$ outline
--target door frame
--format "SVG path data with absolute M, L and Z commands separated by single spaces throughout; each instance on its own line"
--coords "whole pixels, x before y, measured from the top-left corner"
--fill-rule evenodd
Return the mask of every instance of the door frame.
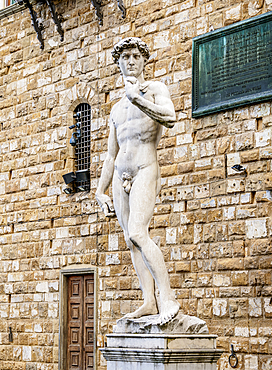
M 60 370 L 67 370 L 67 349 L 68 327 L 68 277 L 76 275 L 83 275 L 94 274 L 94 369 L 97 370 L 97 290 L 98 286 L 97 281 L 97 267 L 90 265 L 71 265 L 60 270 L 60 274 L 59 279 L 60 283 L 59 294 L 59 345 L 58 368 Z

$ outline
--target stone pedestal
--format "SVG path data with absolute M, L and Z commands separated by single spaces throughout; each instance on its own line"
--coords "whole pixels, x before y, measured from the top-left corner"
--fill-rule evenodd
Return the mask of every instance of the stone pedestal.
M 223 351 L 216 348 L 216 336 L 205 333 L 206 327 L 201 325 L 203 333 L 173 333 L 173 322 L 161 327 L 150 323 L 150 319 L 142 318 L 137 320 L 120 320 L 115 330 L 115 333 L 107 335 L 107 347 L 100 350 L 107 361 L 107 370 L 216 370 L 216 364 Z M 176 320 L 176 323 L 187 318 L 193 318 L 185 315 L 180 315 Z M 135 333 L 119 332 L 121 330 L 126 331 L 129 330 Z M 199 330 L 199 326 L 194 326 L 193 330 Z M 195 321 L 206 323 L 194 317 Z M 180 332 L 182 326 L 180 324 Z M 174 326 L 177 331 L 177 326 Z

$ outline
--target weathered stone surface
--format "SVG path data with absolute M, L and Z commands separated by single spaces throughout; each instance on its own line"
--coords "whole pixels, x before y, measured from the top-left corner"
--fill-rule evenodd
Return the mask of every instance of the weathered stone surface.
M 187 336 L 184 334 L 123 334 L 112 333 L 107 335 L 107 347 L 101 349 L 102 353 L 108 362 L 107 365 L 108 370 L 132 370 L 135 366 L 135 362 L 137 362 L 137 369 L 142 370 L 147 369 L 154 370 L 159 367 L 163 370 L 171 370 L 174 366 L 176 370 L 180 370 L 185 367 L 189 370 L 200 370 L 204 368 L 207 370 L 216 370 L 216 363 L 223 351 L 222 349 L 217 349 L 215 340 L 216 336 L 207 334 L 191 334 Z
M 187 333 L 193 334 L 198 333 L 200 334 L 209 333 L 206 322 L 196 317 L 192 316 L 185 315 L 180 312 L 176 317 L 169 322 L 164 325 L 158 325 L 156 322 L 158 318 L 158 315 L 148 316 L 144 316 L 138 319 L 133 319 L 123 318 L 119 320 L 114 328 L 114 333 L 129 333 L 134 334 L 138 333 L 145 334 L 156 334 L 161 333 L 170 334 L 182 334 Z

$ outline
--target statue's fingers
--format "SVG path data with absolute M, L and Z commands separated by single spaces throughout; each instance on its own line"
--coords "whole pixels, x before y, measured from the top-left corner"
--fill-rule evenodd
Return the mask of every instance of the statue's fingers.
M 108 205 L 105 203 L 104 203 L 101 208 L 102 208 L 103 213 L 107 216 L 107 215 L 109 212 Z
M 109 213 L 108 213 L 107 217 L 115 217 L 115 212 L 111 212 Z
M 104 213 L 106 217 L 114 217 L 115 215 L 115 211 L 111 201 L 107 201 L 109 202 L 105 202 L 102 207 L 103 213 Z
M 111 201 L 109 202 L 108 203 L 108 207 L 110 212 L 115 212 L 114 207 Z

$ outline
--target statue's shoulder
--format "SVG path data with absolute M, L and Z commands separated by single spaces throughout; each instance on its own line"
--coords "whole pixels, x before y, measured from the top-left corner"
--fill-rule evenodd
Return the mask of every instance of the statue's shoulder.
M 113 121 L 114 125 L 115 126 L 116 126 L 116 122 L 119 120 L 120 116 L 120 112 L 122 112 L 123 111 L 124 101 L 125 100 L 123 96 L 121 99 L 112 106 L 110 113 L 110 119 Z
M 169 94 L 167 86 L 162 82 L 158 81 L 147 81 L 146 84 L 148 84 L 146 90 L 148 89 L 149 90 L 156 94 L 160 94 L 164 95 L 164 94 L 168 95 Z
M 118 111 L 118 110 L 123 104 L 125 96 L 122 97 L 122 98 L 115 103 L 113 105 L 111 109 L 111 113 L 113 113 L 117 111 Z

